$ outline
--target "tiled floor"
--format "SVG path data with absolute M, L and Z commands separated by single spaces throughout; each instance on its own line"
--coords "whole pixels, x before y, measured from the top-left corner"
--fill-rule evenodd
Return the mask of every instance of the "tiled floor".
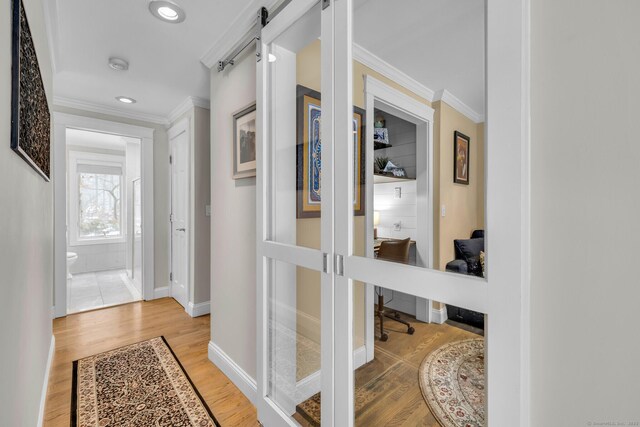
M 136 289 L 133 283 L 128 277 L 125 270 L 112 270 L 108 271 L 85 273 L 73 275 L 72 279 L 68 281 L 68 313 L 72 313 L 135 301 L 141 299 L 139 295 L 134 295 L 131 289 Z

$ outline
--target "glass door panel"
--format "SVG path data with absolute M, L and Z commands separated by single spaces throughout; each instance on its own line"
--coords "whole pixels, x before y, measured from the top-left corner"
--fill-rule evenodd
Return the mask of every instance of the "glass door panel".
M 393 3 L 382 0 L 351 0 L 352 32 L 345 37 L 352 45 L 352 56 L 345 55 L 343 67 L 351 83 L 348 95 L 337 92 L 335 114 L 341 114 L 338 106 L 348 102 L 353 137 L 342 154 L 336 138 L 336 170 L 348 169 L 347 177 L 337 177 L 336 188 L 347 187 L 347 191 L 336 196 L 336 230 L 348 213 L 348 243 L 336 236 L 336 252 L 345 253 L 344 278 L 338 279 L 336 295 L 345 295 L 351 302 L 349 341 L 337 331 L 336 341 L 350 347 L 350 352 L 337 351 L 338 357 L 349 358 L 353 379 L 335 387 L 351 389 L 349 419 L 356 425 L 437 425 L 446 415 L 482 424 L 484 409 L 484 320 L 487 309 L 487 285 L 483 271 L 485 223 L 484 124 L 485 87 L 484 68 L 484 2 L 468 1 L 443 3 L 434 0 Z M 468 356 L 450 361 L 464 367 L 469 383 L 458 377 L 435 377 L 428 362 L 433 355 L 445 356 L 446 348 L 455 353 L 459 341 L 470 347 Z M 437 408 L 435 393 L 453 393 L 443 408 Z M 345 204 L 359 201 L 363 210 L 346 211 Z M 345 122 L 336 117 L 336 135 L 341 135 Z M 461 405 L 451 404 L 457 398 Z
M 269 239 L 276 242 L 321 250 L 321 226 L 323 209 L 322 198 L 322 114 L 323 108 L 321 71 L 322 67 L 321 42 L 321 5 L 317 3 L 268 44 L 268 87 L 270 103 L 271 141 L 270 151 L 272 195 L 272 233 Z
M 323 174 L 331 164 L 331 134 L 325 130 L 331 109 L 330 96 L 322 96 L 325 52 L 322 43 L 322 24 L 326 17 L 318 1 L 293 0 L 263 28 L 261 38 L 262 58 L 258 66 L 259 105 L 258 118 L 261 123 L 262 144 L 258 149 L 258 163 L 261 169 L 258 180 L 263 222 L 259 229 L 262 240 L 259 248 L 260 320 L 259 326 L 261 359 L 259 364 L 258 405 L 259 417 L 265 425 L 294 425 L 307 422 L 305 417 L 308 412 L 317 416 L 331 406 L 331 387 L 323 395 L 330 403 L 321 405 L 321 392 L 331 384 L 331 367 L 325 368 L 323 364 L 325 336 L 331 329 L 320 326 L 331 319 L 322 314 L 331 311 L 330 299 L 334 275 L 326 273 L 332 246 L 332 215 L 324 215 L 332 212 L 331 174 Z

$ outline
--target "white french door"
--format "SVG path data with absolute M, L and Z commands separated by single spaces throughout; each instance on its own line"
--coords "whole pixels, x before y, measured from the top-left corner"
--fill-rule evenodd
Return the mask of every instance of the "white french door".
M 364 313 L 371 313 L 366 288 L 374 284 L 387 290 L 484 314 L 486 380 L 484 425 L 528 425 L 526 357 L 527 347 L 526 311 L 527 217 L 526 89 L 527 77 L 522 60 L 527 57 L 526 4 L 504 0 L 488 0 L 481 12 L 481 63 L 484 112 L 475 120 L 463 120 L 448 110 L 452 97 L 438 99 L 407 73 L 421 70 L 413 57 L 421 55 L 426 43 L 439 43 L 410 33 L 428 22 L 423 17 L 434 12 L 425 1 L 292 0 L 261 32 L 261 59 L 257 66 L 257 194 L 258 251 L 257 255 L 258 340 L 257 395 L 258 418 L 265 426 L 296 425 L 303 418 L 327 426 L 349 426 L 393 422 L 384 415 L 367 414 L 363 395 L 355 393 L 360 366 L 370 357 L 361 357 L 363 348 L 372 346 Z M 442 201 L 451 193 L 457 202 L 462 195 L 479 194 L 473 201 L 479 222 L 462 226 L 456 238 L 468 238 L 472 228 L 486 229 L 486 278 L 433 270 L 447 261 L 442 244 L 435 260 L 433 233 L 418 233 L 416 261 L 412 265 L 376 259 L 365 236 L 370 236 L 372 192 L 367 184 L 374 180 L 372 168 L 362 160 L 373 161 L 365 128 L 380 111 L 367 98 L 366 80 L 383 80 L 382 90 L 394 90 L 423 105 L 412 153 L 392 154 L 406 164 L 404 177 L 415 180 L 415 212 L 429 212 L 424 219 L 406 214 L 393 228 L 413 239 L 410 224 L 436 220 L 442 210 L 433 201 L 437 190 Z M 474 133 L 465 153 L 457 154 L 470 185 L 466 187 L 445 185 L 444 164 L 456 166 L 451 156 L 453 132 L 468 127 Z M 415 110 L 396 105 L 385 109 L 388 121 L 404 119 L 410 124 Z M 382 402 L 399 400 L 397 392 L 375 397 Z M 438 230 L 448 230 L 443 208 Z M 408 340 L 411 351 L 418 355 L 420 343 Z M 434 129 L 432 107 L 437 109 L 438 133 Z M 479 125 L 480 117 L 490 115 L 492 123 Z M 449 125 L 453 123 L 450 137 L 443 128 Z M 398 210 L 409 212 L 404 204 Z

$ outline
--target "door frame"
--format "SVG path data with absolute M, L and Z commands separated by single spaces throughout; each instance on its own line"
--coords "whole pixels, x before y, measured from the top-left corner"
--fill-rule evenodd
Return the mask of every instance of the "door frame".
M 143 220 L 142 229 L 143 233 L 142 244 L 142 297 L 146 300 L 154 299 L 154 192 L 153 165 L 154 129 L 105 120 L 58 112 L 53 112 L 54 127 L 52 157 L 52 162 L 54 193 L 54 299 L 53 318 L 67 316 L 67 261 L 66 257 L 67 247 L 67 174 L 66 147 L 66 132 L 67 128 L 85 130 L 141 139 L 142 213 Z
M 193 317 L 193 311 L 188 308 L 193 304 L 191 295 L 194 270 L 194 259 L 193 255 L 194 251 L 193 245 L 195 241 L 193 222 L 193 187 L 192 183 L 193 175 L 192 154 L 193 150 L 191 144 L 191 118 L 187 117 L 177 122 L 167 130 L 170 157 L 172 140 L 184 132 L 187 139 L 186 146 L 187 154 L 187 204 L 186 225 L 187 231 L 186 235 L 187 243 L 187 273 L 185 311 Z M 171 275 L 173 267 L 173 232 L 172 228 L 173 200 L 173 189 L 172 185 L 173 171 L 173 162 L 169 163 L 169 209 L 170 215 L 169 226 L 169 279 L 168 296 L 172 295 L 173 282 L 171 279 Z
M 418 265 L 428 268 L 433 268 L 433 223 L 434 219 L 433 202 L 433 131 L 434 109 L 414 99 L 370 75 L 366 75 L 364 85 L 364 91 L 366 111 L 366 157 L 365 164 L 366 200 L 371 202 L 366 203 L 365 227 L 366 231 L 366 242 L 373 242 L 374 182 L 368 177 L 373 177 L 374 152 L 373 148 L 374 108 L 380 109 L 412 123 L 416 126 L 416 148 L 417 170 L 426 169 L 427 173 L 423 173 L 416 177 L 416 187 L 419 195 L 423 188 L 428 196 L 417 201 L 416 210 L 417 218 L 426 218 L 426 222 L 418 221 L 416 248 L 416 260 Z M 374 284 L 367 283 L 365 290 L 365 344 L 368 362 L 374 359 L 375 322 L 374 315 Z M 432 322 L 432 300 L 416 297 L 416 319 L 428 323 Z M 366 258 L 374 258 L 373 246 L 366 244 Z

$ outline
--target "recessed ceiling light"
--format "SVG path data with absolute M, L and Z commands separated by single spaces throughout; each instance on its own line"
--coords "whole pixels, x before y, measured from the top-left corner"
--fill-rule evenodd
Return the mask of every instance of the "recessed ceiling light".
M 179 23 L 184 21 L 186 17 L 184 10 L 179 6 L 172 2 L 164 0 L 152 0 L 149 4 L 149 9 L 152 14 L 156 17 L 166 22 L 175 23 Z
M 133 104 L 137 102 L 135 99 L 128 97 L 123 96 L 119 96 L 114 99 L 118 100 L 120 102 L 127 104 Z
M 109 60 L 108 64 L 111 69 L 118 71 L 124 71 L 128 70 L 129 66 L 129 63 L 125 60 L 120 58 L 114 57 L 110 57 Z

